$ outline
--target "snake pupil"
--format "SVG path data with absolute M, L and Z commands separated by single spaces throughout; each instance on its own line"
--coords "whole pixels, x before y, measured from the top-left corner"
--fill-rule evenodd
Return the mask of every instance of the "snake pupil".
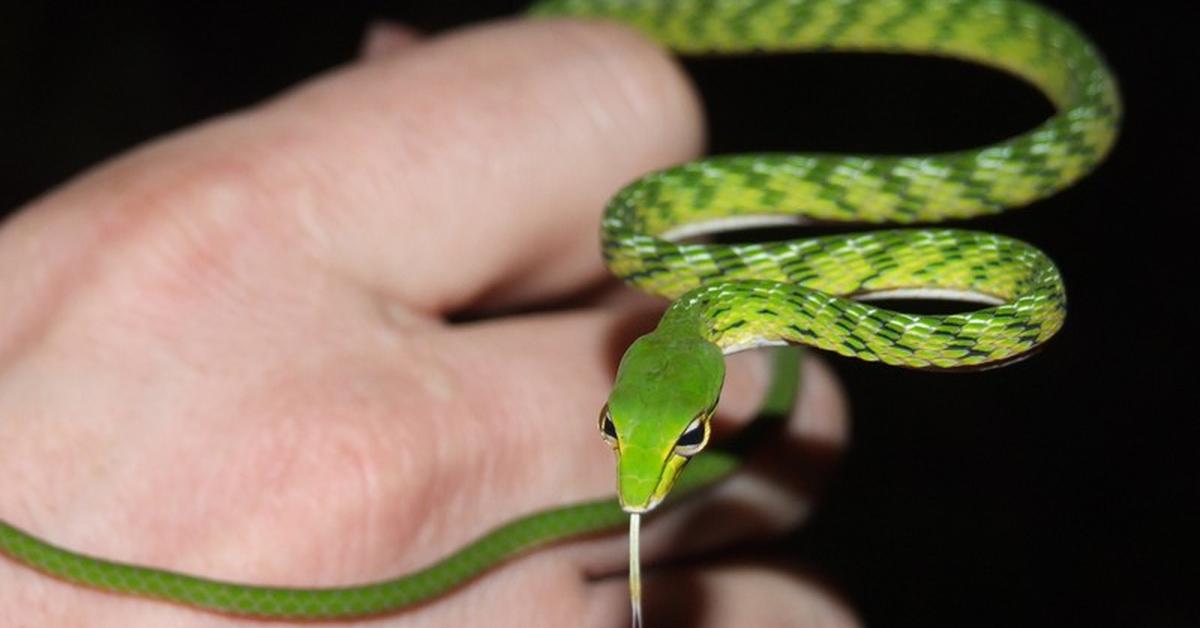
M 689 457 L 699 453 L 707 441 L 707 425 L 705 421 L 697 419 L 686 429 L 676 442 L 675 451 L 678 455 Z
M 617 438 L 617 432 L 614 424 L 610 416 L 606 412 L 601 423 L 601 430 L 604 435 L 611 439 L 616 440 Z
M 704 432 L 702 424 L 695 427 L 685 432 L 679 439 L 676 444 L 683 447 L 696 446 L 700 445 L 704 439 Z

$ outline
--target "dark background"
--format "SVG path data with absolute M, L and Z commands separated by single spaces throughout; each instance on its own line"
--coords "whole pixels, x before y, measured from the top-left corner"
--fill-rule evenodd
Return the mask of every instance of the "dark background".
M 1039 356 L 1005 369 L 976 374 L 934 375 L 833 359 L 853 402 L 853 443 L 819 511 L 785 546 L 809 572 L 850 601 L 867 624 L 943 626 L 1200 626 L 1197 553 L 1184 551 L 1200 530 L 1200 471 L 1194 461 L 1197 448 L 1193 385 L 1196 324 L 1194 238 L 1196 102 L 1183 96 L 1195 77 L 1197 60 L 1184 18 L 1147 4 L 1044 2 L 1075 20 L 1105 51 L 1122 84 L 1127 110 L 1124 132 L 1110 160 L 1079 185 L 1026 209 L 969 224 L 1035 242 L 1061 265 L 1071 300 L 1067 327 Z M 148 1 L 78 6 L 56 3 L 5 4 L 0 13 L 0 215 L 96 162 L 155 135 L 253 102 L 354 56 L 366 21 L 385 16 L 431 32 L 518 10 L 516 2 L 347 2 L 314 7 L 292 2 L 206 3 L 200 9 Z M 791 55 L 688 62 L 710 108 L 713 152 L 764 150 L 924 152 L 982 145 L 1031 127 L 1051 112 L 1036 91 L 1005 75 L 950 61 L 872 56 Z

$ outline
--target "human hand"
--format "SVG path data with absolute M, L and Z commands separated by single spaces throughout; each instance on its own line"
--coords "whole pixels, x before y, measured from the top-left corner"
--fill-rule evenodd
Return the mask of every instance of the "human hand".
M 661 304 L 606 283 L 597 243 L 599 208 L 620 185 L 647 171 L 693 157 L 701 149 L 701 115 L 695 94 L 665 54 L 618 27 L 561 22 L 510 22 L 479 27 L 424 42 L 379 31 L 363 60 L 311 81 L 270 102 L 158 141 L 108 163 L 28 206 L 0 229 L 0 459 L 0 516 L 41 536 L 90 554 L 226 580 L 290 586 L 336 586 L 390 577 L 428 564 L 505 521 L 538 509 L 613 494 L 612 455 L 597 434 L 595 420 L 623 345 L 652 324 Z M 624 537 L 619 535 L 549 547 L 503 565 L 445 597 L 370 625 L 441 626 L 615 626 L 627 621 Z M 667 568 L 647 576 L 650 625 L 852 624 L 848 611 L 815 587 L 776 565 L 720 563 Z M 250 621 L 72 587 L 0 558 L 0 615 L 22 626 L 250 626 Z M 649 563 L 794 525 L 807 506 L 793 490 L 751 473 L 734 478 L 709 495 L 739 505 L 725 510 L 690 501 L 649 522 L 642 542 Z M 810 359 L 791 434 L 836 449 L 845 435 L 843 403 L 829 372 Z M 732 357 L 719 423 L 728 432 L 752 414 L 768 373 L 759 355 Z

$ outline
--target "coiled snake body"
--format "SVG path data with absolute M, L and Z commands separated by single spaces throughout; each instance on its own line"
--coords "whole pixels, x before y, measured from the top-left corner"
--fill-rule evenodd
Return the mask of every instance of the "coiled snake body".
M 1044 8 L 1016 0 L 551 0 L 534 6 L 533 15 L 595 17 L 624 22 L 682 53 L 827 50 L 932 54 L 959 58 L 1009 71 L 1039 87 L 1058 112 L 1033 130 L 989 147 L 923 156 L 751 155 L 712 158 L 649 175 L 624 188 L 608 205 L 602 223 L 603 252 L 610 270 L 638 288 L 675 299 L 656 331 L 633 343 L 622 362 L 610 400 L 601 416 L 601 430 L 618 454 L 618 499 L 566 506 L 512 521 L 426 569 L 383 582 L 332 589 L 294 589 L 235 584 L 99 559 L 59 548 L 0 521 L 0 553 L 55 577 L 86 586 L 246 616 L 305 619 L 351 617 L 386 613 L 435 597 L 519 552 L 575 535 L 616 526 L 629 514 L 649 511 L 673 488 L 682 493 L 729 475 L 743 454 L 715 449 L 688 462 L 707 443 L 708 423 L 723 381 L 723 353 L 769 344 L 798 343 L 885 364 L 934 369 L 992 365 L 1017 358 L 1053 335 L 1064 323 L 1065 299 L 1061 277 L 1050 260 L 1033 246 L 1001 235 L 950 229 L 888 230 L 765 244 L 690 244 L 676 240 L 720 228 L 807 220 L 913 224 L 992 213 L 1051 195 L 1089 172 L 1106 154 L 1116 138 L 1121 108 L 1115 81 L 1094 46 L 1073 26 Z M 947 297 L 986 305 L 983 309 L 947 315 L 913 315 L 876 307 L 870 299 L 891 296 Z

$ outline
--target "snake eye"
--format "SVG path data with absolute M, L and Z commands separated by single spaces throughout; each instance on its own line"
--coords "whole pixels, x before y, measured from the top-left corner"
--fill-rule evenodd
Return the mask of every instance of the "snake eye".
M 615 446 L 617 439 L 617 432 L 608 409 L 607 405 L 601 410 L 599 426 L 602 436 L 606 441 Z
M 681 456 L 688 457 L 692 456 L 700 452 L 704 447 L 708 439 L 709 433 L 709 423 L 701 418 L 697 418 L 686 428 L 677 441 L 675 447 L 675 453 Z

